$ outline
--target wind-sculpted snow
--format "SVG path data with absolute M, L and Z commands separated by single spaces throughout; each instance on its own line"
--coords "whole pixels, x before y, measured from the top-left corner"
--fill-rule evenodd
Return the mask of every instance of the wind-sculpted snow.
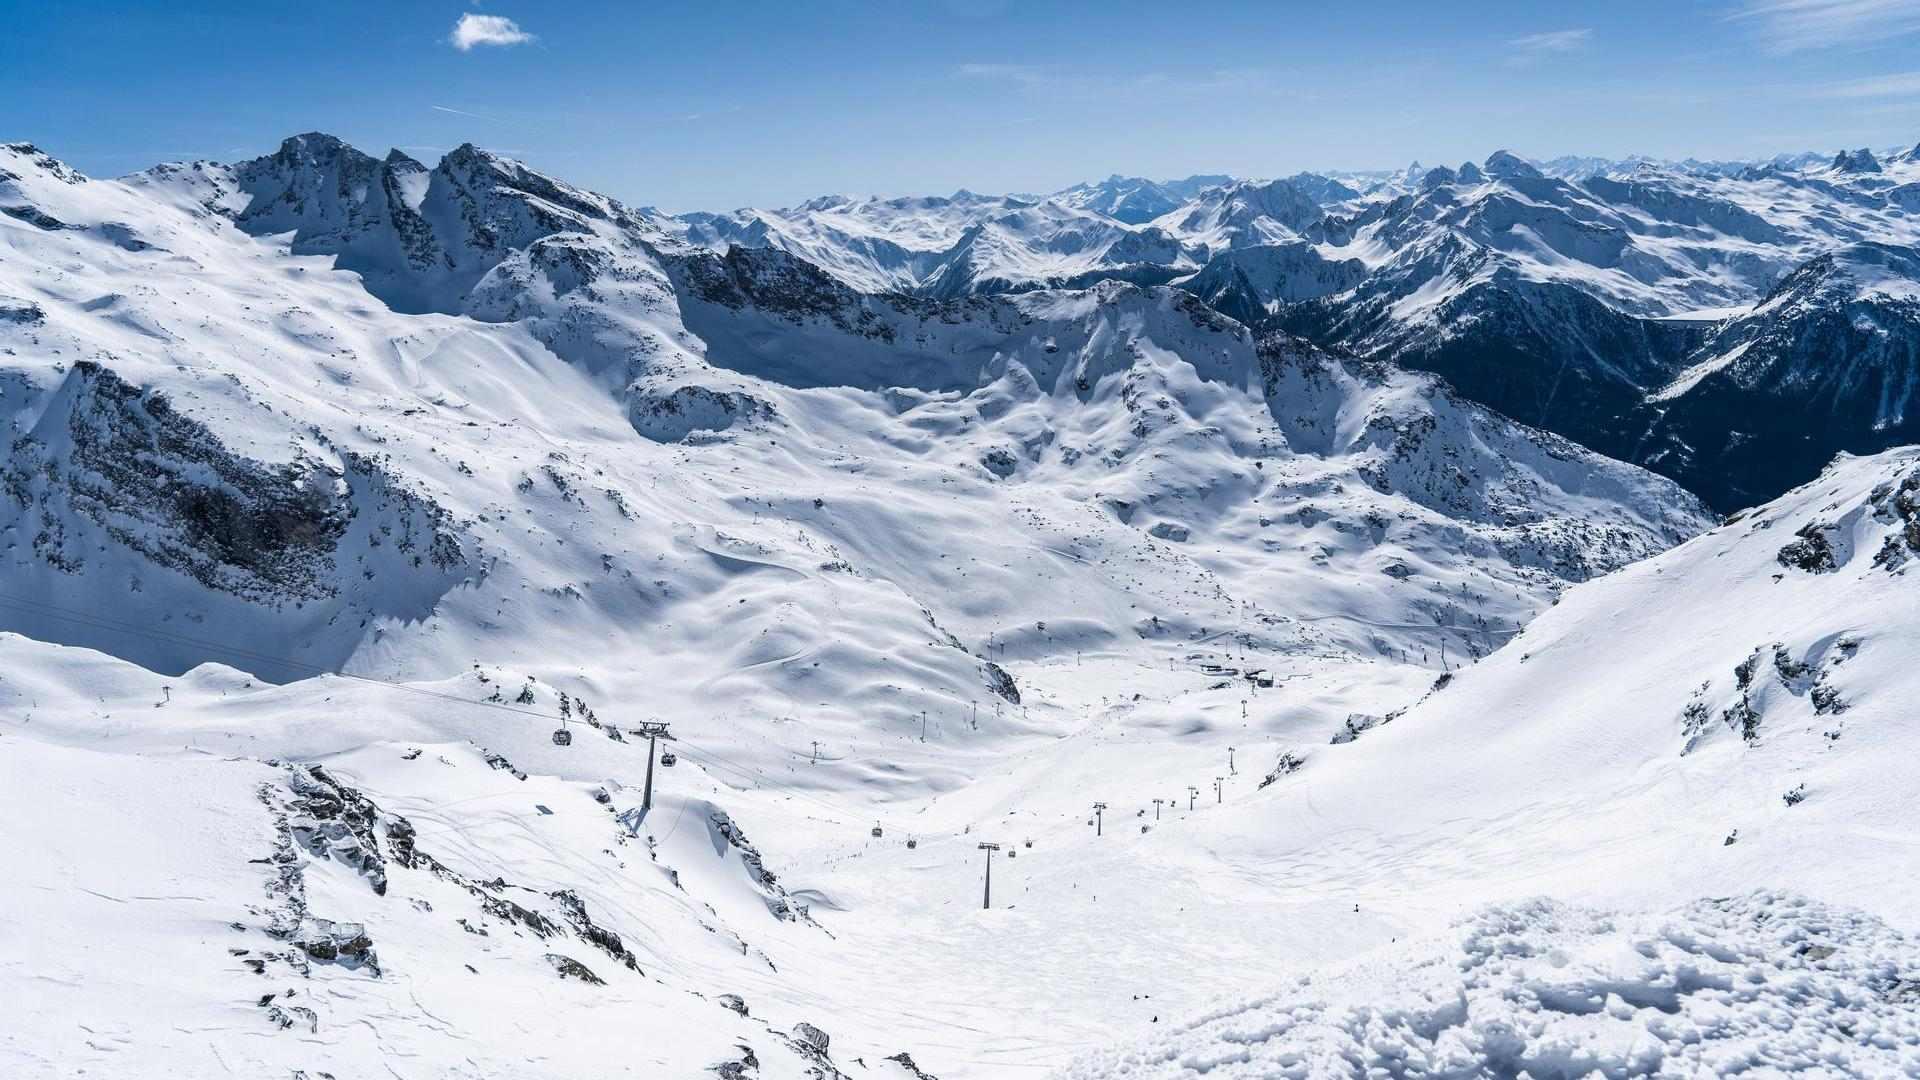
M 1412 943 L 1348 971 L 1306 978 L 1249 1004 L 1219 1007 L 1134 1047 L 1090 1057 L 1058 1074 L 1076 1080 L 1299 1078 L 1363 1075 L 1443 1077 L 1525 1076 L 1539 1078 L 1745 1074 L 1904 1075 L 1920 1068 L 1920 944 L 1869 915 L 1783 893 L 1757 892 L 1694 903 L 1662 915 L 1594 911 L 1542 900 L 1490 908 L 1462 922 L 1443 945 Z

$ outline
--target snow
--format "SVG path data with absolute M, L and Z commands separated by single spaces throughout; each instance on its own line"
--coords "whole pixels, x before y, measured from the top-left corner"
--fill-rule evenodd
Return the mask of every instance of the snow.
M 1647 400 L 1651 402 L 1662 402 L 1682 397 L 1704 379 L 1734 363 L 1751 347 L 1751 342 L 1744 342 L 1722 354 L 1710 356 L 1695 363 L 1684 371 L 1672 382 L 1648 395 Z
M 1628 312 L 1659 318 L 1698 318 L 1751 305 L 1782 275 L 1831 246 L 1866 239 L 1911 245 L 1919 235 L 1901 196 L 1867 187 L 1855 173 L 1827 179 L 1827 156 L 1757 172 L 1753 162 L 1666 162 L 1570 158 L 1532 164 L 1502 150 L 1479 166 L 1401 174 L 1304 174 L 1280 182 L 1211 177 L 1164 183 L 1119 177 L 1038 197 L 958 195 L 951 199 L 824 199 L 786 210 L 740 210 L 728 215 L 695 214 L 662 223 L 690 241 L 723 251 L 728 244 L 777 247 L 809 260 L 856 287 L 955 294 L 1081 281 L 1096 273 L 1125 276 L 1148 264 L 1171 278 L 1249 246 L 1315 242 L 1329 260 L 1357 259 L 1387 273 L 1446 233 L 1494 252 L 1528 280 L 1570 283 Z M 1289 282 L 1267 286 L 1265 300 L 1289 299 Z M 1342 176 L 1371 191 L 1340 199 Z
M 898 1053 L 945 1080 L 1038 1074 L 1324 965 L 1387 963 L 1492 901 L 1539 916 L 1516 934 L 1569 942 L 1614 933 L 1570 907 L 1514 908 L 1531 895 L 1623 908 L 1620 926 L 1693 898 L 1788 887 L 1914 926 L 1897 708 L 1912 697 L 1902 597 L 1910 453 L 1846 461 L 1817 486 L 1723 527 L 1678 486 L 1465 402 L 1432 378 L 1252 332 L 1179 290 L 1114 283 L 942 300 L 863 294 L 780 251 L 704 252 L 658 219 L 467 147 L 430 169 L 303 136 L 276 158 L 88 181 L 25 149 L 6 150 L 0 205 L 31 210 L 2 217 L 0 407 L 8 442 L 0 507 L 0 889 L 0 997 L 29 1003 L 0 1036 L 0 1074 L 493 1076 L 912 1076 Z M 1288 185 L 1183 192 L 1225 236 L 1273 237 Z M 1834 570 L 1785 567 L 1778 551 L 1819 518 Z M 1873 923 L 1773 896 L 1770 907 L 1905 949 Z M 897 211 L 835 199 L 808 209 L 878 228 Z M 648 718 L 673 724 L 646 811 Z M 1492 960 L 1482 996 L 1550 976 Z M 981 839 L 999 841 L 992 910 L 980 909 Z M 1719 718 L 1744 702 L 1760 714 L 1757 744 Z M 1580 970 L 1640 977 L 1609 953 Z M 823 1055 L 792 1034 L 804 1023 L 831 1036 Z M 926 214 L 997 202 L 962 193 Z
M 1288 982 L 1277 972 L 1267 996 L 1216 1007 L 1160 1039 L 1087 1059 L 1076 1075 L 1186 1076 L 1241 1062 L 1223 1075 L 1273 1075 L 1320 1060 L 1419 1061 L 1441 1071 L 1532 1067 L 1535 1075 L 1795 1067 L 1874 1076 L 1912 1070 L 1918 1052 L 1909 983 L 1919 909 L 1903 884 L 1916 870 L 1902 761 L 1915 646 L 1906 597 L 1920 453 L 1911 449 L 1839 462 L 1816 482 L 1662 555 L 1572 590 L 1510 643 L 1386 726 L 1364 732 L 1337 763 L 1314 761 L 1253 797 L 1243 817 L 1209 830 L 1207 845 L 1267 874 L 1277 891 L 1351 899 L 1346 934 L 1379 942 L 1368 922 L 1384 919 L 1396 933 L 1352 969 Z M 1788 548 L 1806 534 L 1822 536 L 1829 561 L 1789 559 Z M 1773 893 L 1783 883 L 1820 899 Z
M 1491 907 L 1463 921 L 1441 944 L 1409 943 L 1391 955 L 1330 975 L 1307 977 L 1254 1003 L 1213 1009 L 1133 1048 L 1089 1057 L 1060 1075 L 1073 1078 L 1302 1077 L 1359 1074 L 1466 1076 L 1712 1075 L 1805 1072 L 1839 1075 L 1909 1075 L 1920 1067 L 1920 1012 L 1914 1008 L 1915 983 L 1890 974 L 1920 965 L 1920 946 L 1876 919 L 1790 895 L 1764 891 L 1692 904 L 1660 915 L 1585 910 L 1546 900 Z

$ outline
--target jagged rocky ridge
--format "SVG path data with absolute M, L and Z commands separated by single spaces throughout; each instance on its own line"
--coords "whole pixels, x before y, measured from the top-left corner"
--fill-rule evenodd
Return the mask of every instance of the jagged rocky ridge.
M 1431 382 L 1384 364 L 1343 361 L 1281 334 L 1261 339 L 1184 293 L 1108 283 L 1090 291 L 973 296 L 949 301 L 862 293 L 785 252 L 735 248 L 720 256 L 680 243 L 643 215 L 467 146 L 428 170 L 400 154 L 379 161 L 324 135 L 290 138 L 277 153 L 237 166 L 166 166 L 119 185 L 79 183 L 38 166 L 58 188 L 39 187 L 22 171 L 12 197 L 92 190 L 160 214 L 152 228 L 134 229 L 96 206 L 48 207 L 82 224 L 59 235 L 113 245 L 121 260 L 165 259 L 163 227 L 217 246 L 222 222 L 334 260 L 399 310 L 439 311 L 517 327 L 615 395 L 638 434 L 666 443 L 726 431 L 803 432 L 823 390 L 843 386 L 882 396 L 863 407 L 950 429 L 935 455 L 997 485 L 1097 481 L 1103 511 L 1125 532 L 1252 542 L 1267 527 L 1313 528 L 1331 517 L 1350 537 L 1314 556 L 1396 568 L 1398 580 L 1456 561 L 1447 548 L 1536 594 L 1640 558 L 1692 533 L 1705 519 L 1678 491 L 1467 404 Z M 480 566 L 455 557 L 449 511 L 437 511 L 431 540 L 402 518 L 393 551 L 409 558 L 425 604 Z M 629 495 L 582 478 L 562 452 L 514 483 L 521 497 L 548 483 L 564 502 L 587 506 L 585 487 L 600 486 L 618 515 L 631 515 Z M 1282 212 L 1304 220 L 1313 204 L 1269 191 L 1233 194 L 1208 213 L 1223 221 Z M 311 546 L 345 527 L 317 509 L 314 527 L 284 527 Z M 296 305 L 297 341 L 328 341 L 343 323 L 322 330 Z M 1345 639 L 1373 650 L 1404 647 L 1363 630 Z M 1444 625 L 1457 604 L 1409 598 Z M 337 432 L 287 433 L 332 453 Z M 30 374 L 20 380 L 22 406 L 46 399 Z M 88 332 L 84 306 L 75 319 L 36 333 Z M 466 517 L 497 520 L 483 499 L 464 502 Z M 252 550 L 222 552 L 213 562 L 245 567 Z M 181 337 L 139 310 L 149 336 Z M 466 485 L 467 463 L 457 465 L 439 484 Z M 58 567 L 59 547 L 41 544 L 41 562 Z M 148 237 L 137 252 L 119 241 L 132 231 Z M 350 650 L 355 636 L 341 633 L 329 648 Z M 283 475 L 307 475 L 298 454 Z M 869 542 L 842 532 L 844 546 Z
M 1566 159 L 1538 166 L 1502 150 L 1483 163 L 1367 176 L 1354 187 L 1312 173 L 1264 183 L 1210 177 L 1198 188 L 1116 177 L 1049 196 L 996 199 L 962 192 L 950 200 L 826 200 L 787 210 L 688 216 L 662 224 L 695 245 L 781 248 L 809 260 L 858 289 L 946 296 L 1086 284 L 1099 279 L 1178 284 L 1243 322 L 1270 322 L 1311 339 L 1443 374 L 1471 398 L 1679 480 L 1724 510 L 1752 504 L 1809 477 L 1835 450 L 1870 451 L 1899 443 L 1901 436 L 1865 420 L 1880 404 L 1855 375 L 1833 421 L 1805 439 L 1739 429 L 1738 415 L 1768 410 L 1764 392 L 1700 404 L 1689 421 L 1648 436 L 1663 408 L 1649 398 L 1716 355 L 1705 338 L 1715 313 L 1755 305 L 1786 279 L 1841 248 L 1863 242 L 1912 249 L 1920 165 L 1907 151 L 1888 155 L 1888 166 L 1863 150 L 1753 164 Z M 1838 370 L 1877 369 L 1884 354 L 1804 328 L 1805 349 L 1840 349 L 1830 362 Z M 1726 441 L 1750 447 L 1751 459 L 1728 470 L 1716 462 Z

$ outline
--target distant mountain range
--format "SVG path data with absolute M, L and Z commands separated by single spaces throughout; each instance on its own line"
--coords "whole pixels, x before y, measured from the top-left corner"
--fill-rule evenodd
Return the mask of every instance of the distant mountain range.
M 1879 287 L 1844 293 L 1864 244 L 1874 266 L 1906 265 L 1920 232 L 1920 147 L 1784 155 L 1759 162 L 1564 157 L 1536 163 L 1499 151 L 1481 163 L 1370 173 L 1301 174 L 1267 182 L 1214 175 L 1169 182 L 1117 176 L 1043 196 L 815 200 L 797 208 L 659 217 L 658 226 L 689 244 L 721 252 L 732 246 L 786 250 L 861 291 L 942 297 L 1079 287 L 1101 280 L 1176 285 L 1250 326 L 1280 328 L 1321 345 L 1436 372 L 1493 408 L 1676 478 L 1724 510 L 1772 497 L 1807 478 L 1836 451 L 1870 452 L 1920 437 L 1907 405 L 1916 378 L 1909 302 Z M 1711 331 L 1810 274 L 1832 279 L 1818 300 L 1770 309 L 1768 338 L 1776 352 L 1800 355 L 1793 379 L 1704 381 L 1689 375 L 1720 368 L 1729 331 Z M 1767 420 L 1784 408 L 1814 410 L 1790 433 Z M 1835 334 L 1829 323 L 1858 314 L 1875 330 Z

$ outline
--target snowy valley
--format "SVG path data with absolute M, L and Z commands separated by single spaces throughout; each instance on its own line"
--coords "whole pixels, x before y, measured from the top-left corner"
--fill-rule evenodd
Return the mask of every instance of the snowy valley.
M 816 200 L 788 210 L 668 215 L 602 196 L 469 144 L 430 164 L 307 133 L 260 157 L 93 179 L 26 143 L 0 151 L 0 847 L 12 856 L 0 893 L 0 1074 L 22 1076 L 1249 1077 L 1293 1075 L 1624 1075 L 1800 1067 L 1871 1076 L 1920 1070 L 1920 921 L 1903 707 L 1917 692 L 1907 577 L 1920 559 L 1920 461 L 1907 414 L 1920 342 L 1915 152 L 1762 163 L 1524 162 L 1271 180 L 1102 181 L 1043 196 Z

